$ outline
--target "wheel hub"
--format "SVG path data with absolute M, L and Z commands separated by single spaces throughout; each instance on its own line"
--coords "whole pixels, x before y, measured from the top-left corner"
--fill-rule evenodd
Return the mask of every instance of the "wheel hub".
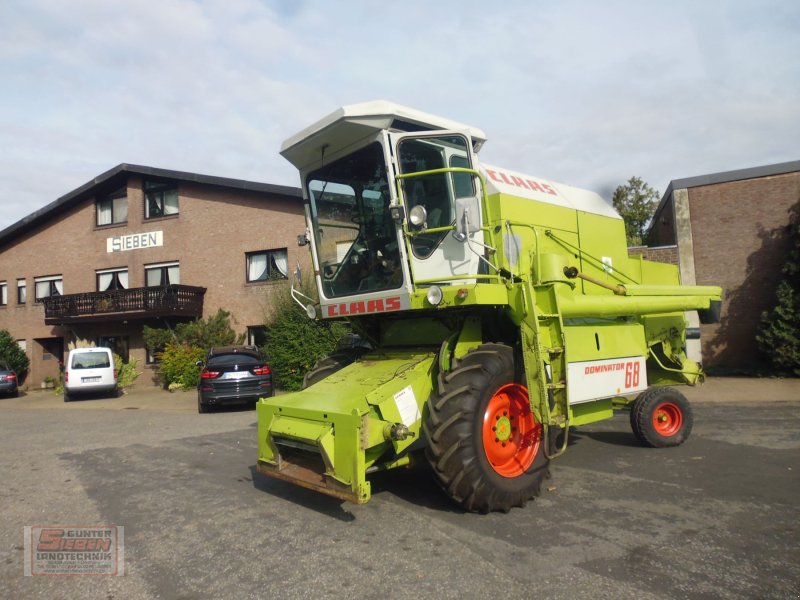
M 508 440 L 511 435 L 512 431 L 511 422 L 509 418 L 505 416 L 497 417 L 497 423 L 495 431 L 497 440 L 502 442 Z
M 657 433 L 665 437 L 676 435 L 679 431 L 683 422 L 683 416 L 680 407 L 671 402 L 666 402 L 656 407 L 653 414 L 653 426 Z
M 482 435 L 484 450 L 489 463 L 495 472 L 502 476 L 510 478 L 517 477 L 525 473 L 530 467 L 538 453 L 543 430 L 531 412 L 527 388 L 519 384 L 508 384 L 499 388 L 489 400 L 484 414 Z

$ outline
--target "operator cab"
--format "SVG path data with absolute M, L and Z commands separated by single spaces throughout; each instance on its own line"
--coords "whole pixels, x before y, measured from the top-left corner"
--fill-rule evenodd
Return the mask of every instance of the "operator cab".
M 344 107 L 285 142 L 281 153 L 301 171 L 309 235 L 323 318 L 409 308 L 411 295 L 416 288 L 438 283 L 449 284 L 475 282 L 474 276 L 482 272 L 483 237 L 480 198 L 483 190 L 474 155 L 486 139 L 480 130 L 394 104 L 381 101 Z

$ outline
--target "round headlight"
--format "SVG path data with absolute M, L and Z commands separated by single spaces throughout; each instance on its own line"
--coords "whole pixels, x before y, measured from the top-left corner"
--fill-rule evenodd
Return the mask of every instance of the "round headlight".
M 316 319 L 316 310 L 313 304 L 307 304 L 305 308 L 308 318 L 313 320 Z
M 443 298 L 443 294 L 441 288 L 434 285 L 429 288 L 426 295 L 426 298 L 429 303 L 434 306 L 438 306 L 441 302 Z
M 427 213 L 425 207 L 421 205 L 417 205 L 410 210 L 409 217 L 409 221 L 412 226 L 417 227 L 422 227 L 426 222 L 427 217 Z

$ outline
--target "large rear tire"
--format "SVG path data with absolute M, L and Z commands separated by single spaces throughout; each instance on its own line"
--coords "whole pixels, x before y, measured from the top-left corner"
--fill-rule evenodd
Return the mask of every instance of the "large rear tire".
M 423 425 L 428 444 L 426 454 L 439 483 L 450 498 L 468 511 L 485 513 L 497 510 L 506 512 L 539 494 L 543 480 L 549 475 L 549 462 L 544 453 L 543 429 L 530 410 L 527 387 L 517 382 L 513 348 L 502 344 L 483 344 L 458 360 L 451 371 L 440 377 L 439 390 L 428 403 L 428 415 Z
M 653 387 L 640 394 L 634 402 L 630 415 L 631 426 L 635 436 L 644 444 L 653 447 L 673 447 L 682 444 L 690 435 L 693 424 L 693 413 L 689 402 L 681 392 L 672 387 Z

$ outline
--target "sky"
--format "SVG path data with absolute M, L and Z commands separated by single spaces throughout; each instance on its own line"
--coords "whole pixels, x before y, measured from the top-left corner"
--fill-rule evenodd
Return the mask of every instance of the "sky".
M 800 3 L 796 0 L 543 1 L 323 0 L 3 0 L 0 4 L 0 231 L 121 162 L 285 185 L 299 185 L 297 171 L 279 155 L 280 142 L 343 105 L 385 99 L 480 128 L 489 136 L 479 160 L 498 166 L 592 190 L 609 199 L 615 187 L 635 174 L 662 193 L 673 179 L 800 159 Z

